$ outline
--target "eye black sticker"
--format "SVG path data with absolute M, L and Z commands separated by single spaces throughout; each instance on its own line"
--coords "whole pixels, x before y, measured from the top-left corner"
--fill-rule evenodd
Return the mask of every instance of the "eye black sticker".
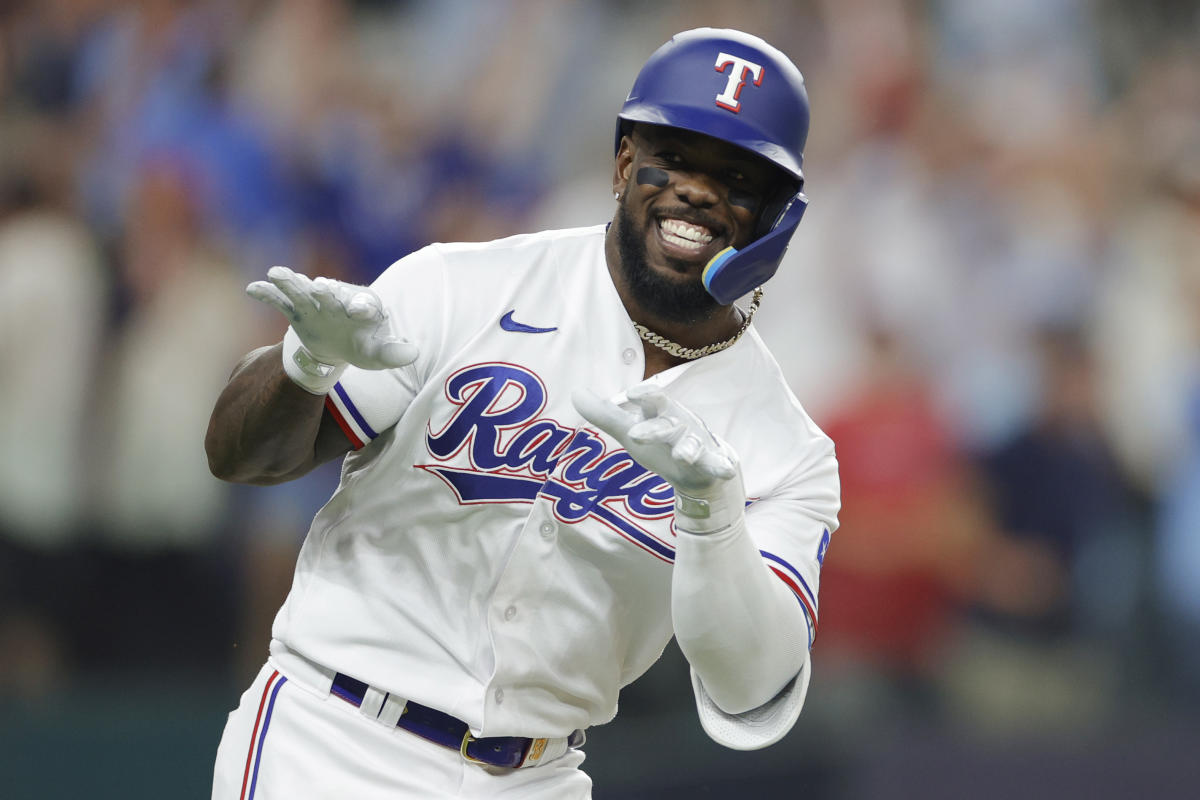
M 638 184 L 654 186 L 660 188 L 666 186 L 669 182 L 669 174 L 664 170 L 656 167 L 644 166 L 638 170 L 635 177 Z
M 760 206 L 759 198 L 753 193 L 737 189 L 731 188 L 728 193 L 727 198 L 730 204 L 744 208 L 752 212 L 757 212 Z

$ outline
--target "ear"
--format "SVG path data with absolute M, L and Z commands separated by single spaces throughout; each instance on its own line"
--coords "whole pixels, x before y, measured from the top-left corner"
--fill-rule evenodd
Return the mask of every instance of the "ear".
M 622 137 L 614 163 L 613 189 L 616 194 L 623 194 L 631 176 L 635 150 L 635 146 L 631 137 L 627 135 Z

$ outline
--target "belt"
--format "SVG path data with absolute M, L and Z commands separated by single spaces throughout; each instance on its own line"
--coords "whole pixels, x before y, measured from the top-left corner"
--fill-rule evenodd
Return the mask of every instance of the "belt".
M 407 700 L 396 726 L 432 742 L 457 751 L 469 762 L 499 767 L 514 768 L 521 767 L 529 756 L 535 761 L 540 759 L 546 748 L 548 740 L 523 737 L 492 737 L 476 738 L 471 735 L 468 724 L 443 712 Z M 366 683 L 338 672 L 332 682 L 331 693 L 356 706 L 361 707 L 369 687 Z M 578 746 L 574 739 L 583 737 L 573 735 L 568 746 Z

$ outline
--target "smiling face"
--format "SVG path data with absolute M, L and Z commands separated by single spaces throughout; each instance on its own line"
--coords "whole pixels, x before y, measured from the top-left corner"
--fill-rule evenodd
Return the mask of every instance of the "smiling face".
M 671 321 L 690 322 L 706 317 L 720 307 L 704 288 L 701 278 L 704 268 L 713 257 L 727 247 L 742 248 L 752 241 L 764 199 L 770 195 L 779 177 L 772 165 L 737 147 L 705 135 L 664 127 L 640 124 L 620 142 L 614 173 L 614 188 L 621 200 L 614 223 L 619 256 L 618 273 L 644 310 Z

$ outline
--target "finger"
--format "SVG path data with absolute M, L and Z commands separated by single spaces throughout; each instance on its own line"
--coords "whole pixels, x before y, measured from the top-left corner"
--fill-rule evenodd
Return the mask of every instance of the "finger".
M 272 283 L 265 281 L 255 281 L 248 285 L 245 291 L 251 297 L 275 308 L 290 319 L 295 319 L 295 309 L 290 299 L 285 295 Z
M 419 350 L 414 343 L 403 340 L 393 340 L 380 343 L 375 354 L 376 359 L 385 368 L 396 368 L 406 366 L 414 362 L 419 354 Z
M 332 309 L 340 306 L 345 307 L 342 303 L 337 282 L 325 277 L 317 277 L 311 281 L 311 291 L 312 297 L 318 309 Z
M 688 434 L 679 438 L 672 448 L 671 455 L 675 461 L 692 465 L 701 460 L 705 449 L 699 438 L 692 434 Z
M 736 467 L 731 459 L 727 455 L 708 448 L 701 448 L 701 455 L 695 464 L 700 470 L 714 478 L 724 480 L 732 479 L 737 473 Z
M 631 400 L 635 401 L 653 395 L 660 395 L 664 392 L 661 387 L 655 383 L 646 381 L 630 386 L 625 395 Z
M 629 400 L 639 407 L 645 417 L 649 418 L 663 414 L 668 408 L 671 401 L 659 386 L 653 384 L 643 383 L 630 387 L 626 394 Z
M 373 293 L 365 292 L 357 292 L 350 298 L 345 307 L 349 316 L 355 319 L 365 321 L 382 315 L 382 310 L 378 299 Z
M 640 421 L 638 416 L 603 398 L 589 390 L 577 390 L 572 393 L 572 402 L 577 411 L 589 422 L 618 439 L 623 438 L 631 427 Z
M 317 304 L 313 297 L 313 288 L 312 281 L 306 276 L 282 266 L 273 266 L 267 273 L 268 278 L 282 293 L 288 297 L 297 313 L 317 309 Z
M 677 419 L 667 416 L 657 416 L 638 422 L 629 429 L 629 438 L 640 444 L 671 443 L 680 437 L 683 428 Z

